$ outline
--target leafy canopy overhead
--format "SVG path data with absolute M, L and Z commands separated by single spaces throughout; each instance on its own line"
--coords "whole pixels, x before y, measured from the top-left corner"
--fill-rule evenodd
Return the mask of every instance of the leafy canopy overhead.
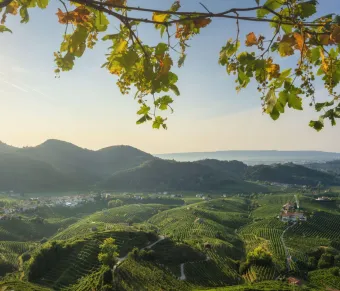
M 226 68 L 227 74 L 235 76 L 236 90 L 242 90 L 252 81 L 257 83 L 262 102 L 263 111 L 276 121 L 287 107 L 299 110 L 303 110 L 303 99 L 309 100 L 309 104 L 320 114 L 319 119 L 310 122 L 310 126 L 318 130 L 324 128 L 324 119 L 329 119 L 332 125 L 336 125 L 336 119 L 340 117 L 339 94 L 336 90 L 340 80 L 340 16 L 331 13 L 321 17 L 314 17 L 320 4 L 315 0 L 255 0 L 252 8 L 233 8 L 219 12 L 213 12 L 202 3 L 200 12 L 186 12 L 181 10 L 180 1 L 175 1 L 168 10 L 156 10 L 152 8 L 130 6 L 129 0 L 81 0 L 67 1 L 59 0 L 60 6 L 56 12 L 57 19 L 66 29 L 59 50 L 54 52 L 57 76 L 62 71 L 72 70 L 76 59 L 81 57 L 87 49 L 93 49 L 99 38 L 108 43 L 108 51 L 105 62 L 102 67 L 118 77 L 117 84 L 122 94 L 130 94 L 132 90 L 136 90 L 135 97 L 139 105 L 137 125 L 151 120 L 153 128 L 166 128 L 166 117 L 158 113 L 167 110 L 172 112 L 173 97 L 180 94 L 177 84 L 178 78 L 173 69 L 176 63 L 178 67 L 183 67 L 191 39 L 209 26 L 214 19 L 219 18 L 235 21 L 237 35 L 235 39 L 229 39 L 220 51 L 219 64 Z M 5 26 L 7 15 L 19 15 L 23 24 L 29 21 L 29 9 L 37 7 L 43 9 L 49 4 L 49 0 L 0 0 L 0 32 L 12 32 Z M 160 42 L 155 46 L 148 45 L 137 35 L 141 24 L 153 25 L 160 34 Z M 263 22 L 272 28 L 272 35 L 264 35 L 255 31 L 241 33 L 239 25 L 240 21 Z M 327 101 L 321 100 L 316 96 L 315 83 L 321 81 L 330 96 Z M 293 68 L 282 69 L 277 61 L 290 58 L 297 64 Z M 117 31 L 111 31 L 110 23 L 120 22 Z

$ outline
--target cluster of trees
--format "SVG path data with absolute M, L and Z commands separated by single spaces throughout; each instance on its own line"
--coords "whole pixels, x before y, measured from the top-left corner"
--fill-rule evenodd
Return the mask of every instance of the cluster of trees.
M 240 268 L 239 270 L 241 274 L 245 273 L 247 270 L 251 265 L 270 266 L 272 265 L 272 254 L 262 246 L 259 246 L 252 251 L 248 252 L 247 256 L 246 261 L 240 264 Z
M 151 261 L 155 260 L 156 256 L 155 257 L 155 252 L 152 250 L 147 250 L 145 249 L 141 250 L 137 248 L 133 248 L 133 249 L 128 255 L 129 258 L 138 261 L 143 260 L 147 261 Z
M 322 269 L 334 267 L 340 267 L 340 257 L 339 252 L 332 248 L 324 248 L 320 247 L 320 248 L 308 253 L 308 266 L 307 266 L 309 270 Z
M 124 202 L 123 201 L 119 199 L 114 199 L 116 200 L 110 200 L 108 203 L 108 207 L 111 208 L 119 207 L 124 205 Z
M 102 264 L 110 267 L 111 269 L 116 264 L 118 255 L 119 255 L 117 251 L 118 249 L 118 247 L 115 242 L 115 239 L 111 238 L 106 238 L 102 244 L 100 246 L 100 252 L 98 255 L 98 259 Z

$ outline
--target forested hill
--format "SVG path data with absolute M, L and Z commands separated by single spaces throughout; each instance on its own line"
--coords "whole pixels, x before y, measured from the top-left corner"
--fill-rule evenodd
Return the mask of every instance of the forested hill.
M 337 174 L 333 173 L 327 173 L 294 164 L 283 164 L 250 166 L 238 161 L 222 161 L 211 159 L 202 160 L 195 162 L 179 162 L 160 159 L 130 146 L 114 146 L 95 151 L 82 148 L 67 142 L 55 140 L 49 140 L 35 147 L 17 148 L 0 143 L 0 191 L 6 191 L 11 190 L 23 192 L 35 191 L 78 190 L 97 189 L 133 191 L 166 191 L 170 190 L 239 192 L 243 193 L 252 192 L 265 192 L 266 188 L 248 181 L 264 181 L 315 186 L 320 182 L 324 185 L 336 185 L 340 184 Z
M 146 161 L 155 159 L 153 156 L 130 146 L 114 146 L 95 151 L 82 148 L 67 142 L 56 140 L 48 140 L 42 144 L 35 147 L 16 148 L 0 144 L 0 156 L 5 162 L 0 163 L 0 171 L 12 178 L 5 183 L 0 183 L 0 190 L 33 191 L 63 189 L 67 190 L 80 189 L 86 189 L 94 185 L 100 181 L 108 178 L 115 172 L 135 167 Z M 40 168 L 46 170 L 46 174 L 47 184 L 42 187 L 40 183 L 35 183 L 43 176 L 35 169 L 38 164 Z M 67 181 L 61 183 L 56 177 L 66 177 Z M 9 166 L 13 158 L 16 168 Z M 35 161 L 35 167 L 31 162 Z
M 316 186 L 320 182 L 325 185 L 336 185 L 340 183 L 340 180 L 338 176 L 328 173 L 326 173 L 299 165 L 291 163 L 285 164 L 263 165 L 252 166 L 247 168 L 245 175 L 246 179 L 283 183 L 290 184 L 305 185 Z
M 179 162 L 156 159 L 147 162 L 138 167 L 124 171 L 119 172 L 115 174 L 109 179 L 104 182 L 102 186 L 107 189 L 129 190 L 140 191 L 160 191 L 164 190 L 179 191 L 207 191 L 244 192 L 259 192 L 266 191 L 266 188 L 252 183 L 249 183 L 213 165 L 211 166 L 201 163 Z
M 327 172 L 334 173 L 339 175 L 340 173 L 340 160 L 333 160 L 335 161 L 331 161 L 322 163 L 315 163 L 307 164 L 306 166 L 316 170 L 319 170 Z

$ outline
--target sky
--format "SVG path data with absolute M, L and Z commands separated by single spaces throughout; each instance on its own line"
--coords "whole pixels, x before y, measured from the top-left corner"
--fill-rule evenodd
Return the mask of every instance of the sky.
M 192 40 L 184 67 L 176 71 L 179 77 L 178 86 L 182 95 L 175 98 L 174 111 L 167 122 L 168 130 L 154 130 L 150 124 L 136 125 L 138 105 L 132 96 L 122 96 L 116 85 L 117 78 L 99 67 L 105 62 L 105 54 L 109 44 L 99 41 L 94 50 L 87 50 L 81 59 L 77 59 L 73 71 L 60 74 L 60 78 L 55 78 L 54 69 L 53 52 L 58 51 L 65 27 L 59 23 L 56 14 L 57 8 L 62 6 L 58 1 L 53 1 L 46 10 L 30 9 L 30 20 L 28 24 L 21 24 L 19 17 L 8 16 L 7 26 L 14 32 L 0 34 L 0 140 L 14 146 L 35 146 L 50 138 L 64 140 L 88 149 L 97 149 L 113 145 L 130 145 L 153 154 L 195 151 L 238 150 L 318 150 L 340 152 L 340 125 L 336 127 L 327 126 L 322 132 L 317 132 L 308 126 L 309 121 L 318 117 L 307 105 L 304 111 L 287 110 L 278 121 L 274 121 L 267 115 L 262 113 L 260 96 L 254 84 L 236 94 L 234 78 L 227 75 L 224 68 L 218 65 L 219 51 L 229 38 L 235 36 L 236 26 L 234 21 L 226 20 L 215 20 L 197 36 Z M 255 0 L 181 0 L 183 10 L 201 10 L 200 1 L 213 11 L 222 11 L 230 8 L 254 6 Z M 241 23 L 241 40 L 250 31 L 267 35 L 272 35 L 268 25 L 249 23 Z M 144 43 L 155 44 L 160 40 L 152 26 L 143 26 L 139 33 Z M 143 4 L 148 7 L 157 8 L 168 8 L 172 2 L 168 0 L 129 0 L 130 5 Z M 338 0 L 324 0 L 319 8 L 320 15 L 340 11 Z M 321 101 L 328 97 L 319 83 L 316 94 Z M 294 65 L 293 61 L 280 61 L 282 67 Z M 110 25 L 108 33 L 115 33 L 114 25 Z

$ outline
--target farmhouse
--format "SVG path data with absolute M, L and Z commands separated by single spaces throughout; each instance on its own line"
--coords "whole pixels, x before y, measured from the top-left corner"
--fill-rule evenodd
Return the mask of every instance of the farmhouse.
M 298 212 L 285 212 L 281 214 L 281 221 L 286 222 L 295 222 L 299 220 L 301 221 L 305 221 L 307 220 L 306 216 L 302 213 Z

